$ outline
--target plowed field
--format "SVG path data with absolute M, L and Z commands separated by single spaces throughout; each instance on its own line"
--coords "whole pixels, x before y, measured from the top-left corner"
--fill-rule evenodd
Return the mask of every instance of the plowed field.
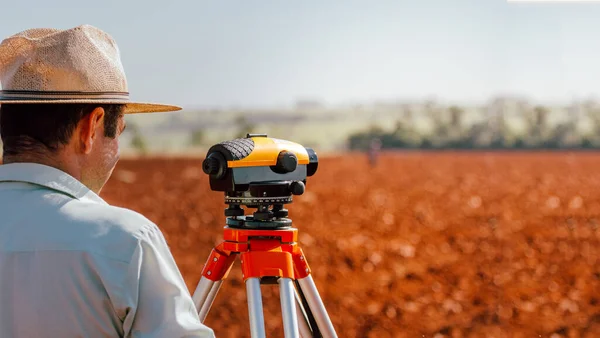
M 290 215 L 300 232 L 299 240 L 313 270 L 313 277 L 340 337 L 600 337 L 600 154 L 536 153 L 461 153 L 395 154 L 382 154 L 377 167 L 371 169 L 364 154 L 354 154 L 320 159 L 319 171 L 308 181 L 306 193 L 289 205 Z M 144 214 L 163 230 L 188 286 L 193 294 L 203 265 L 212 247 L 221 241 L 224 222 L 222 193 L 209 191 L 207 176 L 201 172 L 201 159 L 164 159 L 121 160 L 102 195 L 110 203 L 130 208 Z M 221 337 L 247 337 L 249 332 L 245 290 L 238 261 L 221 289 L 206 322 Z M 282 337 L 279 301 L 275 286 L 263 288 L 267 332 L 270 337 Z

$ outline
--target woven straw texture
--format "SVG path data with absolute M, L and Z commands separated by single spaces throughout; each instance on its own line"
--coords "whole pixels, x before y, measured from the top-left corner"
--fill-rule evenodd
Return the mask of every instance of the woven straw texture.
M 89 25 L 83 25 L 71 29 L 63 30 L 47 28 L 37 28 L 24 31 L 7 38 L 0 43 L 0 81 L 2 88 L 0 95 L 0 104 L 43 103 L 117 103 L 126 105 L 125 113 L 155 112 L 180 110 L 180 107 L 151 103 L 130 102 L 126 77 L 120 58 L 119 48 L 111 36 L 97 28 Z

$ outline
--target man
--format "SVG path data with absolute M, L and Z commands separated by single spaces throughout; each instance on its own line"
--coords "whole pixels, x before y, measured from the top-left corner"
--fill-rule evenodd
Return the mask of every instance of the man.
M 371 167 L 375 167 L 377 163 L 379 153 L 381 149 L 382 145 L 382 143 L 380 139 L 376 137 L 375 137 L 370 140 L 370 142 L 368 152 L 369 163 Z
M 0 44 L 0 132 L 3 143 L 3 163 L 0 167 L 0 337 L 214 337 L 213 332 L 199 321 L 195 306 L 161 232 L 155 224 L 136 212 L 109 205 L 98 195 L 109 178 L 119 158 L 119 136 L 125 128 L 124 113 L 175 111 L 180 107 L 130 102 L 118 48 L 111 37 L 95 27 L 84 25 L 69 30 L 45 29 L 27 30 L 6 39 Z

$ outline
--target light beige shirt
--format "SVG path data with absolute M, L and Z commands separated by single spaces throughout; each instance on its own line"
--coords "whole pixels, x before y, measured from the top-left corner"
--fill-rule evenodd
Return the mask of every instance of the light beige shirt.
M 97 195 L 71 176 L 55 168 L 33 163 L 0 164 L 0 337 L 197 337 L 213 337 L 213 331 L 200 322 L 190 295 L 162 234 L 155 224 L 134 211 L 109 205 Z

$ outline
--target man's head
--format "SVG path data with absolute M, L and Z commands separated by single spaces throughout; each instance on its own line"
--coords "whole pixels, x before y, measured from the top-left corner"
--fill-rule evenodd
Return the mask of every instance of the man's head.
M 119 145 L 118 138 L 125 128 L 125 122 L 123 116 L 123 105 L 119 104 L 5 104 L 0 106 L 0 133 L 3 144 L 3 162 L 39 162 L 66 169 L 70 174 L 75 176 L 90 189 L 99 193 L 111 174 L 119 158 Z
M 129 98 L 129 92 L 119 50 L 115 41 L 110 35 L 95 27 L 88 25 L 82 25 L 71 29 L 33 28 L 13 35 L 0 42 L 0 132 L 4 145 L 4 162 L 36 162 L 56 167 L 68 173 L 98 193 L 109 177 L 118 159 L 118 136 L 124 128 L 123 114 L 177 111 L 181 107 L 145 102 L 132 102 Z

